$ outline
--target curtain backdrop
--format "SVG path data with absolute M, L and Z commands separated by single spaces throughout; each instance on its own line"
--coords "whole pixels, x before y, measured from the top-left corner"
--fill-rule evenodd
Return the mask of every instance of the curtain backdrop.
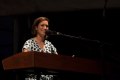
M 105 4 L 105 1 L 107 2 L 107 6 L 105 7 L 110 8 L 119 8 L 120 6 L 120 0 L 4 0 L 0 0 L 0 16 L 10 15 L 19 14 L 23 14 L 37 12 L 46 11 L 44 12 L 48 11 L 46 12 L 50 11 L 48 12 L 55 11 L 71 11 L 75 10 L 88 9 L 103 9 Z

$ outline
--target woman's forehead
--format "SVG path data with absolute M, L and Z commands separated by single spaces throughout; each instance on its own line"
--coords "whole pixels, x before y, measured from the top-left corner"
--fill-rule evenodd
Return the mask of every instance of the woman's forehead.
M 45 21 L 41 21 L 40 24 L 48 24 L 48 21 L 44 20 Z

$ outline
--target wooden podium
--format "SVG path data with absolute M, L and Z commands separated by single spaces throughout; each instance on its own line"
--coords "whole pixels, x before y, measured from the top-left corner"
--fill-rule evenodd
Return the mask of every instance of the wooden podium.
M 98 62 L 93 60 L 81 58 L 68 56 L 62 55 L 51 54 L 47 53 L 33 52 L 23 52 L 23 53 L 21 52 L 9 57 L 2 60 L 2 62 L 4 70 L 30 70 L 30 69 L 33 70 L 35 69 L 40 70 L 48 70 L 58 72 L 60 71 L 65 72 L 70 72 L 85 73 L 96 74 L 101 75 L 102 73 L 102 69 L 100 65 L 102 65 Z

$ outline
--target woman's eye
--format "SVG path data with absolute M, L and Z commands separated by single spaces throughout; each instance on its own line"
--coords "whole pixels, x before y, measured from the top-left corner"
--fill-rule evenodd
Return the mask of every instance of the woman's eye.
M 48 25 L 43 24 L 40 26 L 44 26 L 48 27 Z

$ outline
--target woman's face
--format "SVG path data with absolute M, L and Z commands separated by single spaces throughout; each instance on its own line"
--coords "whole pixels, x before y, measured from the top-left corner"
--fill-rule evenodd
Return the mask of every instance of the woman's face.
M 48 21 L 45 20 L 45 21 L 40 22 L 36 28 L 37 32 L 38 35 L 45 36 L 46 32 L 49 28 L 48 27 Z

